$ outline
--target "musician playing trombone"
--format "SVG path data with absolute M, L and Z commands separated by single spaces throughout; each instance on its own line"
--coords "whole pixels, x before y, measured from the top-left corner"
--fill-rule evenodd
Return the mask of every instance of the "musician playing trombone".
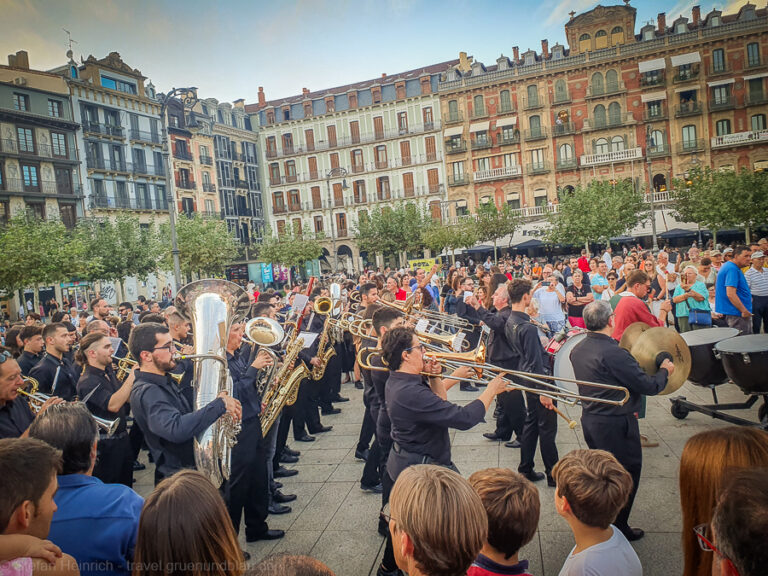
M 618 515 L 614 524 L 629 541 L 639 540 L 644 534 L 643 530 L 629 527 L 628 520 L 638 487 L 642 465 L 642 450 L 637 414 L 643 395 L 656 395 L 666 387 L 668 377 L 676 368 L 669 358 L 659 358 L 659 371 L 653 376 L 648 376 L 629 352 L 622 348 L 613 337 L 616 324 L 615 317 L 608 302 L 596 301 L 587 305 L 583 312 L 584 322 L 589 332 L 584 340 L 576 345 L 571 352 L 570 357 L 576 379 L 625 387 L 629 390 L 630 398 L 623 406 L 584 401 L 581 420 L 585 439 L 590 449 L 601 449 L 611 452 L 632 476 L 633 486 L 628 502 Z M 621 392 L 579 384 L 579 393 L 593 397 L 605 399 L 621 399 Z

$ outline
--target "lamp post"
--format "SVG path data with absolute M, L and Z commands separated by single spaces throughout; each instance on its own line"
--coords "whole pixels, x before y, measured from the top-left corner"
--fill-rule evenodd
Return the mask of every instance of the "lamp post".
M 178 98 L 181 102 L 184 110 L 191 110 L 198 101 L 196 87 L 188 88 L 174 88 L 162 97 L 161 111 L 162 139 L 162 154 L 167 176 L 167 201 L 168 205 L 174 275 L 177 292 L 181 285 L 181 276 L 177 233 L 176 228 L 176 212 L 174 182 L 172 167 L 170 159 L 170 151 L 168 139 L 168 126 L 167 109 L 169 101 L 173 98 Z
M 336 245 L 336 235 L 333 218 L 333 212 L 334 204 L 331 192 L 330 182 L 332 178 L 344 178 L 347 174 L 347 170 L 342 167 L 338 167 L 330 169 L 326 174 L 326 178 L 328 201 L 330 216 L 330 223 L 334 265 L 333 273 L 338 272 L 338 257 Z M 345 179 L 342 180 L 342 190 L 344 191 L 349 190 Z
M 651 214 L 652 240 L 652 248 L 654 252 L 658 252 L 658 244 L 655 214 L 655 192 L 653 184 L 651 149 L 653 142 L 652 134 L 653 128 L 650 124 L 646 128 L 646 156 L 648 173 L 650 206 Z

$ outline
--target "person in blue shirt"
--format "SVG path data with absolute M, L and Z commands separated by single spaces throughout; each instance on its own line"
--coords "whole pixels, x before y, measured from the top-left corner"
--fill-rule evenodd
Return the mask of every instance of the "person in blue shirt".
M 717 276 L 715 295 L 715 312 L 723 315 L 729 327 L 737 328 L 744 334 L 752 334 L 752 299 L 750 290 L 742 269 L 750 264 L 751 251 L 747 246 L 741 245 L 734 248 L 732 259 L 723 264 Z
M 131 573 L 130 565 L 134 552 L 143 499 L 130 488 L 121 484 L 106 484 L 92 476 L 97 457 L 98 426 L 83 403 L 62 403 L 47 411 L 34 421 L 29 431 L 30 437 L 37 438 L 62 451 L 63 463 L 54 500 L 58 510 L 54 512 L 48 538 L 77 561 L 81 575 L 92 576 L 127 575 Z

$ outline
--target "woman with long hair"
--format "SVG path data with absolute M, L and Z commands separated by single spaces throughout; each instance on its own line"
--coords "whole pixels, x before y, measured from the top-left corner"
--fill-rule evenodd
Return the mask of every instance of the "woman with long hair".
M 183 470 L 163 480 L 146 500 L 140 518 L 134 560 L 133 576 L 165 576 L 170 573 L 180 576 L 241 576 L 245 572 L 246 564 L 224 502 L 219 493 L 205 476 L 194 470 Z
M 699 546 L 694 528 L 703 524 L 709 525 L 718 494 L 725 478 L 740 468 L 768 467 L 768 434 L 761 430 L 735 426 L 698 433 L 690 438 L 683 449 L 680 463 L 679 482 L 683 523 L 683 532 L 684 576 L 710 576 L 712 568 L 712 553 L 703 551 Z
M 664 277 L 658 273 L 656 263 L 652 256 L 649 255 L 642 263 L 641 269 L 645 271 L 651 281 L 651 290 L 648 295 L 648 299 L 650 304 L 652 313 L 657 316 L 660 312 L 660 308 L 662 301 L 666 299 L 667 290 L 666 289 L 666 281 Z

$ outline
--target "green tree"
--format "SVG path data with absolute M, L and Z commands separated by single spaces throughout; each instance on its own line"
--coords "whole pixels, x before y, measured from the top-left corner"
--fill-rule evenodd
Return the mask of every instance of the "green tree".
M 648 216 L 649 211 L 641 193 L 635 190 L 631 182 L 620 182 L 613 184 L 607 181 L 594 180 L 585 187 L 578 187 L 571 193 L 564 196 L 559 203 L 559 211 L 548 214 L 549 229 L 546 235 L 546 240 L 551 243 L 557 243 L 586 245 L 590 242 L 607 242 L 611 237 L 625 234 Z
M 399 264 L 401 251 L 412 252 L 424 249 L 423 230 L 431 223 L 431 219 L 423 213 L 417 205 L 410 203 L 391 207 L 385 207 L 373 210 L 360 216 L 354 231 L 355 235 L 355 241 L 361 251 L 365 251 L 371 254 L 379 254 L 385 257 L 394 256 Z
M 446 225 L 438 221 L 434 221 L 424 228 L 422 234 L 422 241 L 425 246 L 434 252 L 439 253 L 446 249 L 451 250 L 453 254 L 453 260 L 455 263 L 455 249 L 474 245 L 478 240 L 475 226 L 471 217 L 465 217 L 455 224 L 450 225 Z
M 229 230 L 225 221 L 214 218 L 205 218 L 198 215 L 191 217 L 181 216 L 177 219 L 176 226 L 180 269 L 183 276 L 189 279 L 194 272 L 201 277 L 219 277 L 223 276 L 226 265 L 235 259 L 240 247 L 236 239 Z M 170 241 L 162 244 L 161 265 L 168 270 L 173 269 L 173 260 Z M 160 231 L 162 238 L 170 238 L 170 224 L 162 224 Z
M 672 198 L 674 199 L 673 212 L 676 218 L 684 222 L 693 222 L 709 229 L 713 235 L 713 241 L 717 242 L 717 231 L 726 228 L 740 224 L 739 219 L 735 212 L 734 208 L 741 211 L 741 205 L 734 202 L 738 175 L 732 172 L 720 172 L 705 168 L 696 167 L 689 171 L 686 178 L 673 180 Z
M 488 202 L 479 206 L 474 224 L 477 240 L 481 242 L 493 241 L 494 247 L 494 260 L 498 260 L 497 247 L 497 240 L 508 235 L 512 235 L 517 228 L 521 225 L 522 219 L 519 213 L 515 211 L 506 203 L 500 211 L 493 202 Z
M 273 236 L 271 230 L 266 229 L 263 241 L 259 248 L 259 258 L 264 261 L 285 266 L 289 268 L 293 266 L 300 267 L 309 261 L 319 258 L 323 254 L 323 249 L 319 241 L 320 236 L 299 233 L 289 226 L 284 233 L 278 236 Z
M 757 225 L 765 225 L 768 220 L 768 176 L 765 172 L 742 169 L 733 180 L 734 187 L 730 188 L 732 209 L 738 213 L 737 221 L 745 227 L 745 237 L 748 245 L 751 241 L 751 232 Z

